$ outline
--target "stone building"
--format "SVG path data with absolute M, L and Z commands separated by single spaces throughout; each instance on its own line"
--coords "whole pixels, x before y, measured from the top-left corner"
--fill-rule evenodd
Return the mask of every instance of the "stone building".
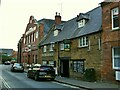
M 89 68 L 94 68 L 96 72 L 96 76 L 98 80 L 99 79 L 101 78 L 101 70 L 100 72 L 101 64 L 101 34 L 102 16 L 102 12 L 101 7 L 98 7 L 86 13 L 81 13 L 74 18 L 61 24 L 53 26 L 46 38 L 41 42 L 40 41 L 40 45 L 42 53 L 42 58 L 43 64 L 52 64 L 57 67 L 58 73 L 60 75 L 66 77 L 71 77 L 83 79 L 84 71 Z

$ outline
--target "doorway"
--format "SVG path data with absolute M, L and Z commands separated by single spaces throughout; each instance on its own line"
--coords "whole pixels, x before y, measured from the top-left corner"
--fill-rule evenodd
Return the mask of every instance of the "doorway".
M 61 60 L 60 63 L 60 75 L 63 77 L 69 77 L 69 60 Z

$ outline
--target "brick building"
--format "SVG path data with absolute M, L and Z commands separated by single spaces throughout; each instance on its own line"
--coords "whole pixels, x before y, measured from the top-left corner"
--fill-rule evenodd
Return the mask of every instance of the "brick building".
M 40 62 L 38 54 L 39 50 L 38 49 L 38 44 L 43 37 L 48 33 L 48 31 L 52 26 L 54 22 L 53 20 L 47 19 L 42 19 L 38 21 L 32 16 L 31 15 L 28 23 L 29 24 L 27 24 L 25 32 L 19 41 L 18 45 L 18 49 L 19 61 L 22 63 L 30 64 L 35 63 L 33 64 L 37 63 L 41 63 Z
M 102 27 L 103 31 L 102 36 L 103 52 L 102 54 L 103 56 L 102 68 L 101 70 L 102 74 L 101 75 L 103 80 L 106 81 L 116 81 L 120 80 L 120 22 L 119 24 L 120 20 L 120 2 L 103 2 L 101 3 L 102 9 Z

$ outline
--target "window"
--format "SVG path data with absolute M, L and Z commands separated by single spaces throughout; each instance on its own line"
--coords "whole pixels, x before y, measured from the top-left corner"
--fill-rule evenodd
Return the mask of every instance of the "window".
M 38 38 L 38 31 L 36 31 L 36 38 Z
M 119 10 L 117 6 L 116 8 L 112 9 L 111 14 L 112 12 L 112 29 L 118 29 L 119 27 Z
M 45 61 L 44 59 L 42 62 L 43 65 L 46 65 L 47 63 L 46 59 Z
M 80 37 L 79 42 L 79 47 L 84 47 L 88 46 L 88 41 L 89 43 L 88 38 L 89 37 Z
M 101 38 L 99 38 L 98 41 L 98 46 L 99 44 L 98 48 L 100 51 L 101 47 Z
M 85 24 L 85 19 L 83 19 L 79 21 L 78 24 L 78 28 L 83 27 Z
M 84 71 L 84 61 L 73 61 L 73 70 L 74 72 L 78 72 L 83 73 Z
M 56 30 L 54 32 L 54 36 L 57 36 L 59 32 L 60 31 Z
M 49 61 L 49 65 L 54 66 L 54 62 L 55 61 L 51 60 Z
M 120 69 L 120 47 L 115 47 L 113 48 L 112 49 L 112 53 L 113 65 L 113 69 Z
M 53 51 L 54 44 L 51 44 L 50 47 L 50 51 Z
M 43 48 L 43 52 L 47 52 L 47 46 L 44 46 Z
M 64 50 L 64 43 L 60 43 L 60 50 Z

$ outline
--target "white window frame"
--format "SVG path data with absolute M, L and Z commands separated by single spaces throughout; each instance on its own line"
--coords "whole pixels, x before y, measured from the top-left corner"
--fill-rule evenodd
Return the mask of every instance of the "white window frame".
M 84 26 L 85 26 L 85 19 L 81 19 L 83 20 L 78 21 L 78 28 L 80 28 Z
M 54 31 L 54 36 L 57 36 L 59 32 L 57 29 Z
M 120 47 L 113 47 L 112 50 L 112 63 L 113 69 L 120 69 L 120 66 L 116 67 L 118 66 L 115 66 L 115 59 L 116 57 L 119 61 L 118 62 L 120 63 L 120 53 L 119 55 L 115 55 L 114 50 L 115 52 L 115 48 L 116 49 L 120 51 Z
M 46 44 L 43 48 L 43 52 L 47 52 L 47 47 Z
M 60 43 L 60 50 L 64 50 L 64 43 Z
M 113 26 L 114 24 L 114 15 L 117 15 L 118 16 L 118 20 L 119 20 L 119 8 L 117 7 L 115 8 L 114 8 L 111 10 L 112 20 L 112 30 L 118 29 L 120 27 L 118 26 L 119 27 L 115 27 Z M 118 21 L 118 22 L 119 22 L 120 21 Z
M 43 65 L 46 65 L 47 63 L 46 59 L 45 61 L 44 59 L 42 62 Z
M 86 36 L 82 37 L 80 37 L 79 40 L 79 47 L 87 47 L 89 43 L 88 37 Z
M 50 48 L 49 51 L 55 51 L 53 49 L 54 45 L 55 44 L 50 44 Z

